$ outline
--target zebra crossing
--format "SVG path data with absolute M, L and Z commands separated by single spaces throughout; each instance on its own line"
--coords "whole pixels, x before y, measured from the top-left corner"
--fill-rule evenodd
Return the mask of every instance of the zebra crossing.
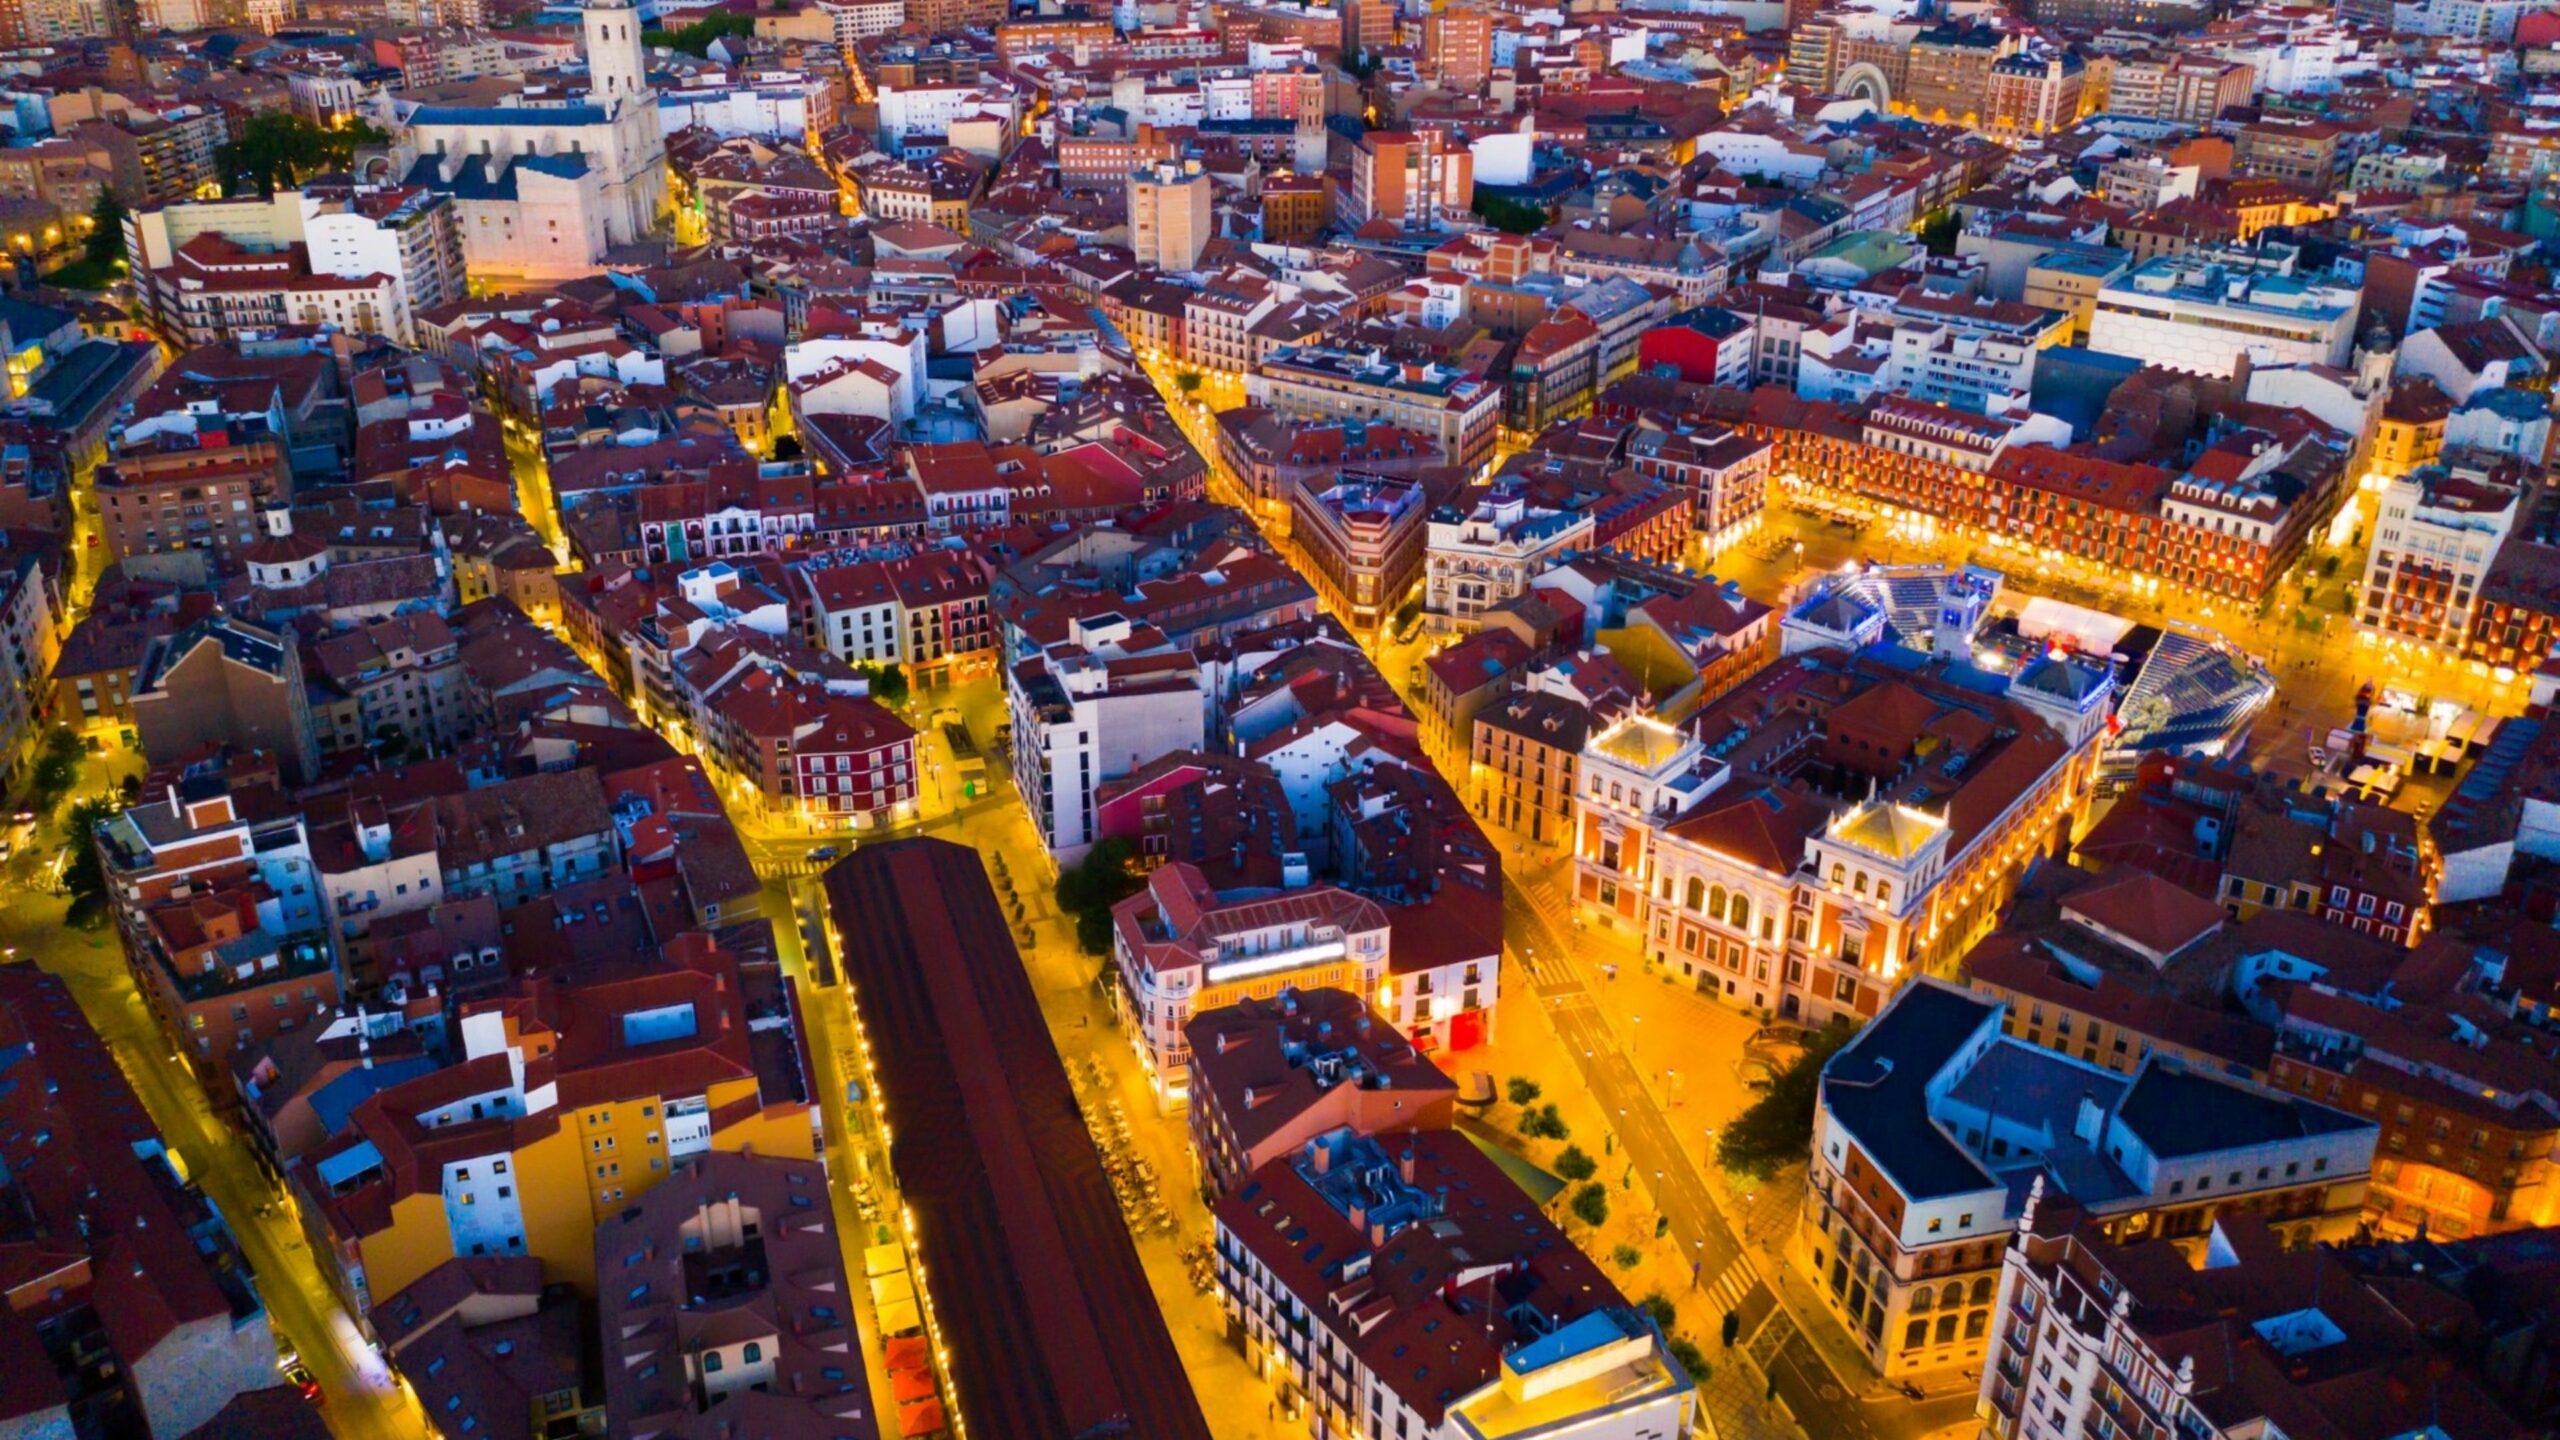
M 1740 1255 L 1705 1287 L 1709 1302 L 1722 1313 L 1738 1310 L 1752 1290 L 1760 1283 L 1760 1277 L 1748 1254 Z

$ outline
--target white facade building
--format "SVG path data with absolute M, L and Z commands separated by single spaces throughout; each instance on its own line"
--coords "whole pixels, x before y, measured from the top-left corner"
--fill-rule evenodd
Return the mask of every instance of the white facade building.
M 2165 255 L 2104 286 L 2098 294 L 2089 343 L 2091 349 L 2197 374 L 2229 376 L 2244 355 L 2256 363 L 2305 363 L 2344 367 L 2351 355 L 2361 296 L 2355 289 L 2309 282 L 2288 275 L 2236 269 Z

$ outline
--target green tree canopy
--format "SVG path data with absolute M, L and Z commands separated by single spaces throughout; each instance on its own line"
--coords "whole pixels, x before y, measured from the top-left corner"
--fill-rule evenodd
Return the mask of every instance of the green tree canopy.
M 1479 188 L 1471 208 L 1476 215 L 1495 228 L 1511 234 L 1531 234 L 1545 226 L 1549 219 L 1547 212 L 1541 207 Z
M 89 214 L 91 228 L 85 239 L 84 252 L 86 258 L 94 267 L 108 267 L 124 254 L 123 226 L 127 212 L 126 207 L 110 186 L 101 186 L 96 201 Z
M 1835 1019 L 1831 1025 L 1809 1037 L 1807 1050 L 1778 1076 L 1772 1088 L 1724 1129 L 1717 1141 L 1717 1161 L 1727 1169 L 1762 1179 L 1784 1166 L 1805 1159 L 1809 1153 L 1822 1066 L 1855 1033 L 1845 1020 Z
M 280 188 L 290 188 L 312 176 L 350 167 L 358 147 L 387 144 L 389 137 L 370 123 L 358 120 L 341 127 L 323 125 L 287 111 L 267 111 L 251 117 L 240 138 L 217 148 L 216 165 L 226 195 L 269 194 Z
M 642 38 L 646 45 L 673 49 L 696 57 L 705 57 L 712 43 L 724 37 L 742 38 L 752 36 L 755 29 L 754 16 L 732 12 L 722 12 L 680 27 L 673 31 L 657 30 L 644 31 Z
M 1100 841 L 1074 869 L 1061 873 L 1054 890 L 1060 908 L 1075 916 L 1079 946 L 1088 954 L 1106 954 L 1110 947 L 1112 905 L 1143 887 L 1144 880 L 1131 865 L 1136 849 L 1127 839 L 1115 837 Z

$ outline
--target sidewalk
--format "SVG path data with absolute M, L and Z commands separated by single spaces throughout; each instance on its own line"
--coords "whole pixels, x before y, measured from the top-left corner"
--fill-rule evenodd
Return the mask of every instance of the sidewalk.
M 1640 940 L 1628 932 L 1571 926 L 1563 886 L 1565 869 L 1531 864 L 1514 871 L 1533 907 L 1569 939 L 1590 993 L 1635 1061 L 1649 1095 L 1673 1118 L 1683 1146 L 1706 1178 L 1706 1192 L 1742 1244 L 1744 1257 L 1769 1285 L 1784 1311 L 1843 1389 L 1860 1394 L 1880 1389 L 1883 1378 L 1809 1283 L 1793 1270 L 1783 1255 L 1803 1193 L 1804 1171 L 1799 1165 L 1743 1189 L 1713 1161 L 1711 1132 L 1733 1119 L 1755 1098 L 1727 1075 L 1719 1060 L 1740 1058 L 1741 1041 L 1761 1022 L 1748 1008 L 1730 1005 L 1644 967 Z M 1610 962 L 1620 967 L 1615 981 L 1589 973 Z

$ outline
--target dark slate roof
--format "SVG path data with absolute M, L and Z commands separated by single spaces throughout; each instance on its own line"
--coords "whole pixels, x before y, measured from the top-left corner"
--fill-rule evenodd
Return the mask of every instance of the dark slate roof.
M 609 117 L 603 107 L 587 104 L 557 106 L 421 106 L 408 117 L 410 125 L 577 126 L 606 124 Z
M 1822 1103 L 1905 1194 L 1915 1201 L 1993 1188 L 1999 1183 L 1930 1118 L 1926 1086 L 1986 1024 L 1995 1026 L 1999 1003 L 1965 991 L 1923 980 L 1909 986 L 1823 1068 Z
M 2369 1126 L 2370 1122 L 2291 1097 L 2247 1088 L 2170 1063 L 2148 1063 L 2119 1107 L 2117 1118 L 2161 1160 L 2316 1137 Z

